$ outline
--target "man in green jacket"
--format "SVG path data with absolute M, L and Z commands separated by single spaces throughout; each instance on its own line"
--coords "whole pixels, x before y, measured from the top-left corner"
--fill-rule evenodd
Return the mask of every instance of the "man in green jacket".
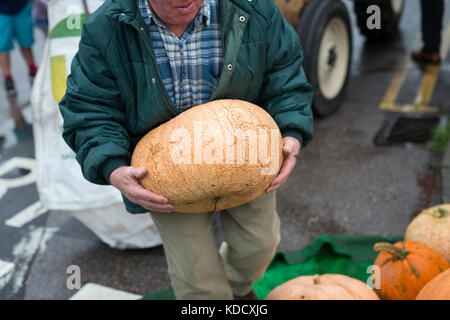
M 172 285 L 177 299 L 228 299 L 253 296 L 252 283 L 261 277 L 273 257 L 280 240 L 280 222 L 276 211 L 275 190 L 284 184 L 295 165 L 297 154 L 312 140 L 313 122 L 311 110 L 312 90 L 306 79 L 301 65 L 303 52 L 295 30 L 284 20 L 274 2 L 265 0 L 111 0 L 104 3 L 85 23 L 78 53 L 73 60 L 71 74 L 68 78 L 66 94 L 59 105 L 64 121 L 63 138 L 75 152 L 85 178 L 96 184 L 111 184 L 122 192 L 127 210 L 131 213 L 150 213 L 162 238 Z M 136 144 L 147 132 L 193 106 L 214 100 L 227 98 L 245 100 L 261 106 L 272 116 L 282 132 L 284 160 L 279 173 L 262 196 L 246 204 L 220 212 L 224 240 L 217 252 L 212 224 L 213 213 L 185 214 L 171 212 L 172 207 L 166 198 L 145 189 L 139 183 L 139 179 L 146 175 L 146 169 L 130 167 L 130 158 Z

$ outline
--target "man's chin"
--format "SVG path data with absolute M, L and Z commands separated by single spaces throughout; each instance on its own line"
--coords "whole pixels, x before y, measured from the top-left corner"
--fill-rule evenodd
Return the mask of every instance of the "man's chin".
M 189 24 L 193 21 L 196 15 L 196 13 L 192 13 L 189 15 L 181 15 L 181 14 L 177 16 L 178 20 L 180 23 Z

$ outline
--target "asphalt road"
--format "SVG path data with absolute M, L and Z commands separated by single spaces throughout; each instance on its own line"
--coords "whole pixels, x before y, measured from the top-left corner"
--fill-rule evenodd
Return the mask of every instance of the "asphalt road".
M 404 62 L 419 35 L 420 14 L 417 0 L 408 0 L 406 6 L 399 37 L 392 41 L 380 44 L 366 43 L 353 23 L 354 49 L 351 74 L 346 99 L 339 111 L 326 119 L 315 119 L 315 139 L 300 155 L 297 166 L 287 182 L 278 192 L 277 206 L 282 226 L 282 238 L 279 250 L 292 250 L 300 248 L 319 235 L 330 233 L 402 235 L 412 217 L 421 209 L 441 201 L 438 189 L 440 182 L 433 165 L 439 160 L 424 144 L 400 143 L 388 146 L 376 146 L 372 140 L 391 114 L 380 109 L 380 104 L 396 72 Z M 36 185 L 32 181 L 26 185 L 8 189 L 0 200 L 0 299 L 69 299 L 78 289 L 69 289 L 67 268 L 72 265 L 78 266 L 81 272 L 81 285 L 92 283 L 140 295 L 167 288 L 170 284 L 162 246 L 143 250 L 122 250 L 110 248 L 100 240 L 86 227 L 67 212 L 49 211 L 18 227 L 6 224 L 15 214 L 39 201 Z M 0 89 L 0 134 L 6 137 L 0 153 L 0 167 L 14 157 L 34 158 L 34 144 L 31 129 L 14 133 L 4 92 Z M 448 86 L 450 71 L 450 60 L 448 56 L 440 68 L 431 103 L 445 113 L 450 108 Z M 423 71 L 410 64 L 398 97 L 400 103 L 412 103 L 420 87 Z M 29 91 L 24 65 L 17 50 L 13 56 L 13 72 L 18 75 L 19 104 L 26 104 Z M 21 177 L 28 172 L 14 168 L 2 178 Z M 37 42 L 34 49 L 38 59 L 43 46 L 43 37 L 37 32 Z M 24 113 L 27 120 L 31 119 L 29 107 L 25 106 Z M 445 25 L 449 22 L 447 9 Z M 217 241 L 222 238 L 218 229 Z

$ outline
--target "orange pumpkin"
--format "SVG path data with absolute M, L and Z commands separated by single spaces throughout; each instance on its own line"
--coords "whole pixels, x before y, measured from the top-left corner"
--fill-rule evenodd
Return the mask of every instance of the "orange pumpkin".
M 305 276 L 301 276 L 288 281 L 278 286 L 267 295 L 266 300 L 380 300 L 375 292 L 361 281 L 341 274 L 322 274 L 324 275 Z
M 416 297 L 416 300 L 450 300 L 450 269 L 443 272 L 426 284 Z
M 196 213 L 218 211 L 244 204 L 262 195 L 278 173 L 283 159 L 282 148 L 283 143 L 281 133 L 276 123 L 267 111 L 254 104 L 242 100 L 223 99 L 196 106 L 183 112 L 176 117 L 152 130 L 141 139 L 133 152 L 131 165 L 135 167 L 143 167 L 147 169 L 147 175 L 140 180 L 143 187 L 167 198 L 174 207 L 173 212 Z
M 380 284 L 380 288 L 376 290 L 380 298 L 390 300 L 413 300 L 424 286 L 432 279 L 444 271 L 449 268 L 449 264 L 437 252 L 423 244 L 415 241 L 409 241 L 405 242 L 398 242 L 394 244 L 386 243 L 376 243 L 373 250 L 380 252 L 375 261 L 375 265 L 379 267 L 381 279 Z

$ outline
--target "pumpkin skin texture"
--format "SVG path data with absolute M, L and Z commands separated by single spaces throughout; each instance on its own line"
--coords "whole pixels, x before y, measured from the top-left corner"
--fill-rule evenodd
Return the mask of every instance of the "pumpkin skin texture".
M 267 295 L 266 300 L 379 300 L 379 298 L 373 290 L 368 288 L 366 284 L 359 280 L 340 274 L 322 274 L 324 275 L 305 276 L 301 276 L 288 281 L 276 287 Z
M 143 187 L 155 193 L 166 197 L 173 206 L 173 212 L 190 213 L 200 213 L 226 209 L 246 203 L 262 195 L 278 173 L 283 160 L 282 148 L 283 144 L 281 133 L 273 118 L 263 109 L 251 103 L 239 100 L 224 99 L 214 101 L 188 109 L 176 117 L 152 130 L 139 141 L 133 153 L 131 163 L 132 167 L 145 167 L 148 173 L 140 182 Z M 252 138 L 243 135 L 242 132 L 251 132 L 255 134 Z
M 450 300 L 450 269 L 446 270 L 434 278 L 424 286 L 417 296 L 415 300 Z
M 431 280 L 449 267 L 448 263 L 434 250 L 421 243 L 413 241 L 399 242 L 392 244 L 387 243 L 377 243 L 374 247 L 375 251 L 381 251 L 377 257 L 374 264 L 380 268 L 380 288 L 376 290 L 381 299 L 388 300 L 414 300 L 422 288 Z
M 421 212 L 409 225 L 405 234 L 405 241 L 415 241 L 420 242 L 435 250 L 437 252 L 450 264 L 450 203 L 441 205 L 429 208 Z

